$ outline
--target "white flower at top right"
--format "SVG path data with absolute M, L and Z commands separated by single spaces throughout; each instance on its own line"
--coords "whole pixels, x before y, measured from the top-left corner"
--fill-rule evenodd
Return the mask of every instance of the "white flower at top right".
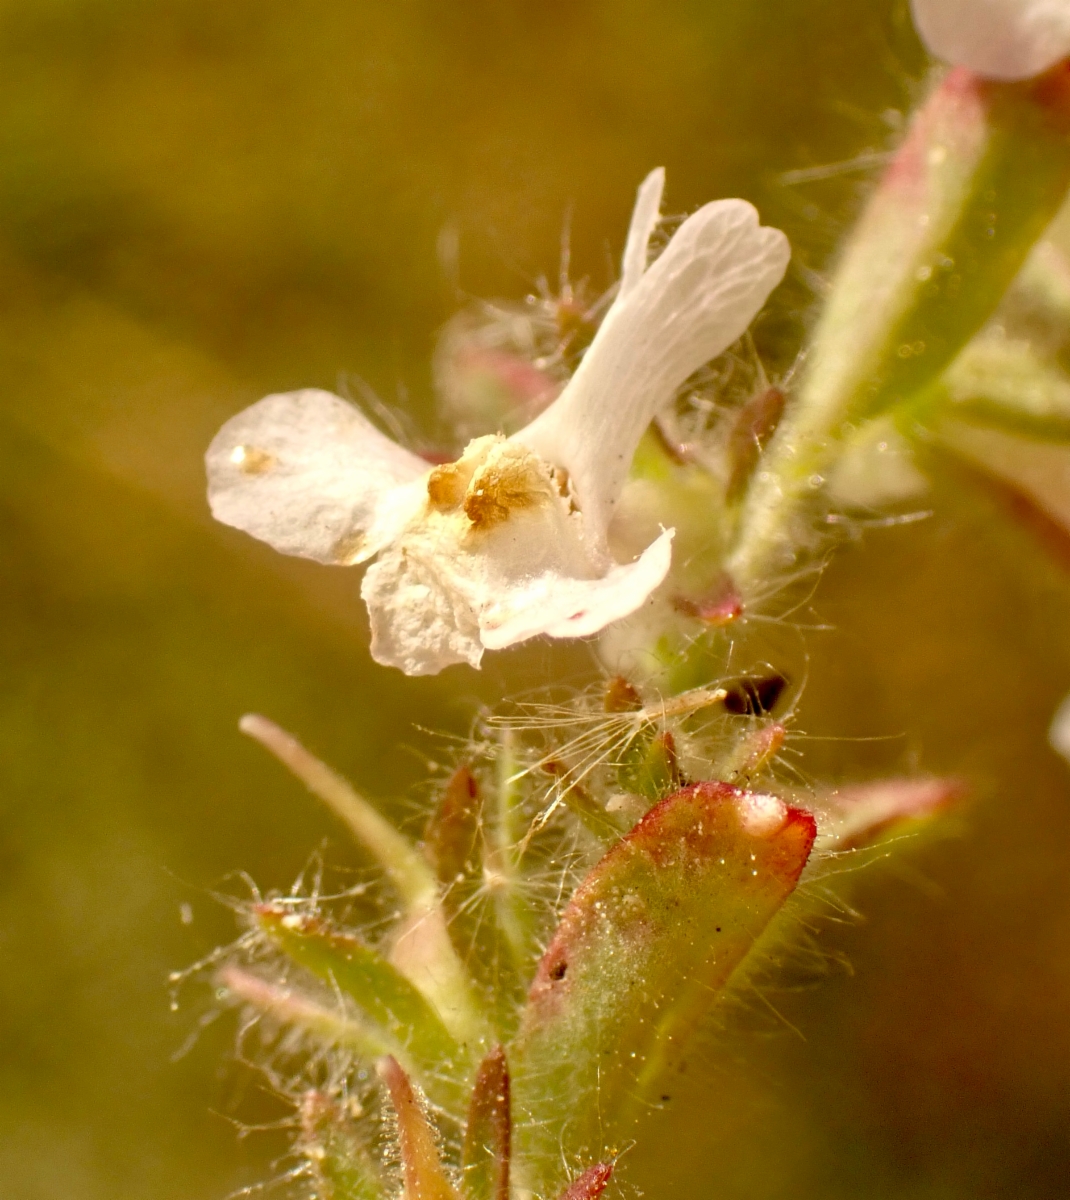
M 915 24 L 928 50 L 933 56 L 953 65 L 963 66 L 985 78 L 1004 81 L 1027 79 L 1042 73 L 1070 54 L 1070 0 L 910 0 Z

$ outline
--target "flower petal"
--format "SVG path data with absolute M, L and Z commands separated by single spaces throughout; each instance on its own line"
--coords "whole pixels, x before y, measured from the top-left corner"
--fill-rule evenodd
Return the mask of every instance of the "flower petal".
M 484 607 L 479 620 L 482 644 L 489 649 L 501 649 L 543 634 L 558 638 L 576 638 L 590 635 L 635 612 L 667 576 L 671 562 L 671 544 L 674 532 L 670 529 L 663 532 L 634 563 L 614 565 L 602 578 L 584 579 L 564 577 L 550 573 L 519 581 L 507 590 L 500 592 Z
M 634 563 L 612 566 L 602 577 L 580 578 L 567 572 L 571 566 L 550 521 L 535 513 L 519 513 L 488 537 L 474 537 L 463 521 L 434 514 L 414 520 L 395 544 L 384 551 L 364 576 L 361 592 L 368 607 L 372 630 L 371 653 L 376 661 L 414 675 L 435 674 L 455 662 L 478 667 L 485 649 L 501 649 L 543 634 L 564 639 L 587 636 L 636 611 L 666 576 L 670 567 L 673 530 L 665 531 Z
M 452 570 L 445 552 L 438 559 L 414 553 L 403 541 L 386 549 L 365 573 L 360 592 L 367 605 L 371 626 L 371 655 L 380 664 L 398 668 L 408 675 L 432 675 L 457 662 L 479 667 L 483 652 L 472 584 Z
M 1070 4 L 1065 0 L 912 0 L 914 20 L 923 41 L 932 55 L 954 65 L 964 66 L 982 76 L 999 80 L 1017 80 L 1040 74 L 1070 53 Z
M 660 167 L 655 169 L 645 178 L 638 191 L 622 260 L 622 273 L 617 295 L 618 299 L 629 293 L 640 280 L 647 269 L 650 239 L 660 219 L 660 208 L 665 182 L 665 169 Z
M 608 524 L 642 434 L 655 414 L 697 368 L 722 352 L 742 335 L 784 273 L 790 256 L 788 240 L 780 230 L 759 226 L 757 210 L 743 200 L 722 200 L 708 204 L 685 221 L 664 251 L 633 288 L 613 304 L 579 367 L 558 400 L 515 437 L 547 461 L 568 471 L 593 551 L 604 547 Z
M 352 405 L 326 391 L 311 389 L 268 396 L 227 421 L 213 440 L 206 454 L 210 507 L 215 518 L 261 539 L 280 551 L 334 565 L 363 561 L 392 540 L 427 493 L 423 488 L 403 487 L 428 475 L 429 465 L 382 434 Z

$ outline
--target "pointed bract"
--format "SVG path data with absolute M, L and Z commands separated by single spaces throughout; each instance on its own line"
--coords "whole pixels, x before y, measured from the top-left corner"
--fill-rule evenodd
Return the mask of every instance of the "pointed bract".
M 256 714 L 246 714 L 239 723 L 240 730 L 266 748 L 346 824 L 355 838 L 376 860 L 408 905 L 421 911 L 437 898 L 434 876 L 415 849 L 401 833 L 342 777 L 306 749 L 298 740 L 267 718 Z
M 444 1174 L 439 1156 L 435 1135 L 428 1121 L 422 1100 L 404 1071 L 393 1056 L 386 1056 L 378 1062 L 378 1074 L 387 1089 L 397 1122 L 398 1145 L 404 1184 L 403 1200 L 460 1200 Z
M 462 1185 L 467 1200 L 509 1200 L 510 1192 L 511 1118 L 510 1091 L 510 1078 L 504 1050 L 499 1045 L 480 1064 L 472 1092 L 462 1151 Z
M 450 889 L 461 879 L 474 873 L 482 806 L 479 785 L 468 766 L 462 764 L 451 776 L 441 791 L 437 804 L 428 822 L 424 836 L 424 849 L 448 898 Z
M 968 789 L 962 780 L 944 777 L 882 779 L 835 789 L 822 797 L 816 806 L 819 812 L 819 849 L 823 851 L 857 847 L 873 841 L 891 828 L 912 819 L 928 817 L 946 809 L 966 796 Z
M 230 998 L 282 1024 L 299 1030 L 317 1042 L 351 1052 L 361 1058 L 373 1060 L 397 1048 L 381 1029 L 366 1021 L 355 1019 L 336 1004 L 328 1006 L 308 997 L 288 984 L 276 983 L 232 963 L 221 970 L 218 979 Z

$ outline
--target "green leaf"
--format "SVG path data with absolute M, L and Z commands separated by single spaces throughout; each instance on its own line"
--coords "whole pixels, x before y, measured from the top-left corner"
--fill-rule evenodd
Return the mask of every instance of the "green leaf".
M 481 1063 L 472 1091 L 462 1150 L 462 1179 L 464 1192 L 468 1200 L 509 1200 L 510 1192 L 511 1119 L 510 1080 L 504 1049 L 496 1046 Z
M 233 964 L 228 964 L 219 972 L 219 980 L 233 999 L 253 1007 L 277 1022 L 297 1029 L 319 1043 L 351 1051 L 363 1058 L 372 1060 L 392 1051 L 401 1052 L 398 1046 L 382 1029 L 339 1010 L 337 1005 L 329 1007 L 287 985 L 280 985 Z
M 377 952 L 350 935 L 331 930 L 317 918 L 296 913 L 281 905 L 263 904 L 253 910 L 258 927 L 289 958 L 347 996 L 384 1032 L 390 1043 L 399 1045 L 421 1076 L 428 1080 L 465 1080 L 473 1065 L 473 1048 L 461 1045 L 451 1034 L 429 1001 L 406 977 Z M 442 1085 L 435 1091 L 445 1091 L 456 1103 L 456 1088 Z
M 576 891 L 539 966 L 510 1056 L 514 1066 L 514 1170 L 522 1185 L 547 1196 L 565 1186 L 563 1162 L 610 1158 L 625 1146 L 639 1109 L 664 1094 L 664 1078 L 688 1050 L 689 1037 L 764 927 L 794 888 L 816 835 L 813 817 L 774 798 L 744 792 L 722 783 L 702 783 L 684 789 L 658 804 L 603 858 Z
M 476 1000 L 471 983 L 451 941 L 439 900 L 439 887 L 434 872 L 419 851 L 341 777 L 286 732 L 262 716 L 250 714 L 242 718 L 239 728 L 264 746 L 347 824 L 357 841 L 377 860 L 405 903 L 405 911 L 395 939 L 393 957 L 399 969 L 429 997 L 456 1039 L 480 1050 L 490 1043 L 487 1021 Z

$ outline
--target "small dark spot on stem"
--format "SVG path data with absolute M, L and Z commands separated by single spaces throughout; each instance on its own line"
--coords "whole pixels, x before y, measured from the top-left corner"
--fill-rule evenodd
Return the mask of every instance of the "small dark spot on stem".
M 567 963 L 564 959 L 550 966 L 548 974 L 551 980 L 556 981 L 560 981 L 565 977 L 567 970 Z

